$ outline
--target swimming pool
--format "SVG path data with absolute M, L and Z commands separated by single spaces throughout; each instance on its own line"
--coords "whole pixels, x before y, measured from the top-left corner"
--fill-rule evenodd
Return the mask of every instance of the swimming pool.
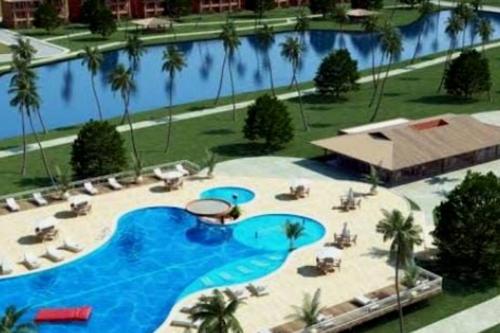
M 38 67 L 37 72 L 39 76 L 39 92 L 41 99 L 41 110 L 48 128 L 55 128 L 74 125 L 97 117 L 89 73 L 81 64 L 81 59 L 72 59 Z M 211 99 L 216 96 L 224 51 L 222 42 L 216 39 L 177 43 L 178 47 L 185 53 L 187 66 L 176 78 L 174 90 L 174 103 L 179 104 Z M 303 82 L 312 80 L 323 57 L 334 49 L 346 48 L 358 62 L 359 70 L 370 68 L 373 53 L 378 64 L 382 53 L 378 42 L 373 43 L 370 35 L 363 33 L 314 30 L 306 33 L 304 37 L 306 52 L 298 74 L 298 79 Z M 462 35 L 454 42 L 445 31 L 446 22 L 450 15 L 449 9 L 429 15 L 412 24 L 401 28 L 403 51 L 399 60 L 411 59 L 416 49 L 419 57 L 441 52 L 447 50 L 452 42 L 461 45 Z M 166 95 L 167 77 L 161 70 L 163 45 L 147 47 L 147 52 L 141 59 L 138 71 L 135 75 L 137 90 L 131 98 L 131 111 L 136 112 L 161 108 L 168 104 Z M 269 67 L 255 37 L 245 35 L 241 40 L 241 44 L 231 64 L 236 82 L 236 93 L 248 92 L 269 89 Z M 96 78 L 96 86 L 105 117 L 109 118 L 119 116 L 123 111 L 120 95 L 112 92 L 107 82 L 108 73 L 119 63 L 128 64 L 128 59 L 123 51 L 113 51 L 105 54 L 104 63 Z M 0 108 L 3 112 L 0 128 L 0 139 L 21 134 L 20 113 L 9 105 L 8 87 L 11 77 L 9 73 L 0 77 Z M 280 44 L 293 33 L 276 33 L 275 42 L 269 51 L 273 72 L 275 86 L 287 86 L 290 81 L 291 70 L 290 65 L 280 54 Z M 480 12 L 480 15 L 490 18 L 494 29 L 491 40 L 500 39 L 500 14 Z M 481 41 L 470 24 L 465 31 L 467 44 L 477 44 Z M 222 96 L 229 96 L 231 92 L 227 74 L 222 89 Z M 419 44 L 419 31 L 423 31 Z
M 32 317 L 39 307 L 57 307 L 89 305 L 95 309 L 89 323 L 74 325 L 40 325 L 40 333 L 116 333 L 121 332 L 152 333 L 163 321 L 176 302 L 182 297 L 202 289 L 245 282 L 266 275 L 280 267 L 288 256 L 287 242 L 283 235 L 283 225 L 288 220 L 301 221 L 306 229 L 305 235 L 296 242 L 297 246 L 305 246 L 323 238 L 325 230 L 321 224 L 309 218 L 286 214 L 261 215 L 249 218 L 235 226 L 212 226 L 198 223 L 196 218 L 182 209 L 169 207 L 153 207 L 133 211 L 121 217 L 115 234 L 104 246 L 79 260 L 54 269 L 21 277 L 0 281 L 0 309 L 13 304 L 19 307 L 32 306 L 26 318 Z
M 251 201 L 255 198 L 255 193 L 247 188 L 232 186 L 225 186 L 221 187 L 216 187 L 203 191 L 200 196 L 203 199 L 220 199 L 228 202 L 234 205 L 235 204 L 239 205 L 247 203 Z

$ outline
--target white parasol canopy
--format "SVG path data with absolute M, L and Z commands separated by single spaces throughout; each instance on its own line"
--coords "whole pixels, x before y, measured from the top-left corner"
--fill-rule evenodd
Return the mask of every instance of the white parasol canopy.
M 56 227 L 58 223 L 58 221 L 55 217 L 51 216 L 46 218 L 35 222 L 34 226 L 35 228 L 35 230 L 41 230 L 53 227 Z
M 183 174 L 181 172 L 177 171 L 168 171 L 164 173 L 163 172 L 163 177 L 165 180 L 169 180 L 176 179 L 183 177 Z
M 308 179 L 302 178 L 296 178 L 291 181 L 290 186 L 293 188 L 297 188 L 295 187 L 301 186 L 306 187 L 306 188 L 310 186 L 310 182 Z
M 70 204 L 75 205 L 79 205 L 86 202 L 90 202 L 90 197 L 89 195 L 81 194 L 80 195 L 76 195 L 69 198 Z
M 342 255 L 342 250 L 339 249 L 335 247 L 323 247 L 317 252 L 316 257 L 319 260 L 330 259 L 337 260 L 341 259 Z

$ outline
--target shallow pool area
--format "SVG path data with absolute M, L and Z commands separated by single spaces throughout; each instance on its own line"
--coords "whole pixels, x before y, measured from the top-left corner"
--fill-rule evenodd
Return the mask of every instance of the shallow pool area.
M 223 186 L 221 187 L 216 187 L 203 191 L 200 195 L 200 199 L 216 199 L 223 200 L 230 203 L 234 205 L 239 205 L 247 203 L 251 201 L 255 198 L 255 193 L 251 190 L 246 188 L 234 186 Z
M 132 211 L 119 218 L 116 232 L 108 242 L 97 250 L 78 260 L 50 270 L 0 281 L 0 308 L 13 304 L 19 307 L 31 306 L 27 317 L 32 317 L 37 309 L 44 307 L 67 307 L 88 305 L 93 307 L 94 311 L 89 323 L 73 325 L 40 325 L 40 333 L 82 332 L 122 332 L 147 333 L 152 332 L 161 324 L 177 301 L 183 297 L 203 289 L 241 283 L 262 277 L 278 269 L 288 257 L 288 243 L 283 230 L 284 223 L 290 220 L 303 222 L 306 231 L 296 244 L 299 248 L 313 243 L 324 237 L 325 229 L 319 222 L 306 217 L 289 214 L 269 214 L 250 217 L 233 226 L 214 226 L 199 223 L 196 218 L 180 208 L 168 207 L 151 207 Z

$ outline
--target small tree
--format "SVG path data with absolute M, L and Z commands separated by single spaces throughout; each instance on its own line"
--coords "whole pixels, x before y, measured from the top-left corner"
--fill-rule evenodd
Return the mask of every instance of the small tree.
M 267 147 L 272 150 L 277 149 L 290 142 L 293 138 L 293 128 L 290 115 L 284 103 L 269 95 L 265 94 L 257 99 L 254 104 L 249 107 L 243 130 L 244 137 L 252 141 L 260 139 L 264 139 Z
M 38 328 L 34 323 L 30 322 L 20 323 L 21 318 L 27 313 L 27 309 L 23 309 L 19 310 L 14 306 L 10 306 L 5 309 L 4 314 L 0 318 L 0 332 L 5 333 L 34 333 L 38 332 Z
M 445 88 L 448 94 L 465 98 L 471 98 L 473 95 L 489 91 L 491 87 L 491 78 L 488 60 L 480 53 L 475 50 L 468 50 L 461 53 L 459 57 L 453 60 L 450 64 L 445 73 Z
M 63 21 L 60 17 L 57 9 L 51 1 L 45 1 L 40 4 L 36 10 L 34 14 L 34 24 L 36 27 L 45 29 L 49 33 L 50 33 L 61 25 Z
M 104 7 L 100 7 L 100 8 L 96 10 L 93 14 L 93 16 L 89 18 L 89 29 L 92 34 L 97 34 L 102 36 L 102 38 L 107 38 L 117 30 L 117 24 L 112 12 L 108 8 Z
M 357 61 L 352 59 L 349 52 L 345 49 L 340 49 L 340 50 L 333 52 L 325 58 L 323 60 L 317 72 L 314 82 L 320 94 L 325 95 L 332 95 L 336 98 L 339 98 L 341 94 L 346 93 L 352 90 L 357 90 L 358 88 L 357 80 L 359 79 L 359 73 L 357 69 Z
M 293 251 L 295 248 L 295 241 L 299 238 L 303 236 L 305 232 L 305 227 L 299 222 L 295 222 L 287 221 L 284 227 L 284 232 L 289 241 L 289 251 Z
M 291 319 L 298 320 L 304 323 L 308 327 L 316 324 L 319 322 L 319 318 L 321 311 L 325 308 L 320 305 L 320 301 L 321 289 L 317 289 L 312 297 L 310 294 L 305 294 L 301 306 L 293 306 L 294 310 L 294 314 L 289 316 Z
M 483 174 L 469 172 L 461 184 L 448 194 L 446 200 L 437 207 L 434 214 L 436 226 L 433 232 L 435 243 L 438 249 L 438 259 L 441 267 L 455 278 L 472 281 L 479 281 L 496 280 L 500 273 L 500 178 L 493 173 Z
M 265 12 L 274 9 L 276 6 L 276 2 L 273 0 L 246 0 L 245 3 L 246 8 L 254 12 L 258 21 L 261 21 Z
M 334 0 L 310 0 L 309 3 L 309 8 L 312 14 L 322 14 L 323 18 L 327 18 L 326 17 L 334 12 L 336 5 L 336 1 Z
M 96 16 L 96 14 L 101 8 L 105 7 L 104 2 L 104 0 L 84 0 L 81 7 L 81 21 L 84 23 L 90 23 L 92 19 Z
M 127 163 L 125 155 L 124 140 L 112 125 L 105 121 L 91 121 L 82 126 L 72 147 L 71 162 L 72 168 L 74 173 L 77 178 L 82 179 L 104 175 L 118 172 L 123 170 Z
M 165 2 L 166 6 L 166 12 L 170 17 L 177 18 L 191 14 L 192 10 L 192 2 L 189 0 L 170 0 Z

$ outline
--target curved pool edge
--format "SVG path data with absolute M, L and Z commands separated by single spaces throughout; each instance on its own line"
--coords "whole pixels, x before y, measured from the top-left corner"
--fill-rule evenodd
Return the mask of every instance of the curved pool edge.
M 222 188 L 226 187 L 233 188 L 237 188 L 245 190 L 250 192 L 253 194 L 253 198 L 249 201 L 242 204 L 237 204 L 241 207 L 242 206 L 246 206 L 254 202 L 256 202 L 256 200 L 260 198 L 261 194 L 257 193 L 259 192 L 253 188 L 245 187 L 244 186 L 232 183 L 225 183 L 219 185 L 208 188 L 203 189 L 199 194 L 198 192 L 200 199 L 202 195 L 202 194 L 210 190 L 218 188 Z
M 318 218 L 303 214 L 279 211 L 271 211 L 269 212 L 260 212 L 257 214 L 251 214 L 245 217 L 241 222 L 246 222 L 245 220 L 264 215 L 293 215 L 309 219 L 321 225 L 325 230 L 323 236 L 317 240 L 309 244 L 300 247 L 290 252 L 280 266 L 276 269 L 260 277 L 246 281 L 241 283 L 227 284 L 215 287 L 203 289 L 184 296 L 176 301 L 175 305 L 171 309 L 162 323 L 153 333 L 159 333 L 168 332 L 169 325 L 175 315 L 186 301 L 197 298 L 206 293 L 217 289 L 221 289 L 228 286 L 241 287 L 251 283 L 259 281 L 260 282 L 270 279 L 284 270 L 290 263 L 290 259 L 297 255 L 301 252 L 311 247 L 315 246 L 319 243 L 324 241 L 328 234 L 328 227 Z

